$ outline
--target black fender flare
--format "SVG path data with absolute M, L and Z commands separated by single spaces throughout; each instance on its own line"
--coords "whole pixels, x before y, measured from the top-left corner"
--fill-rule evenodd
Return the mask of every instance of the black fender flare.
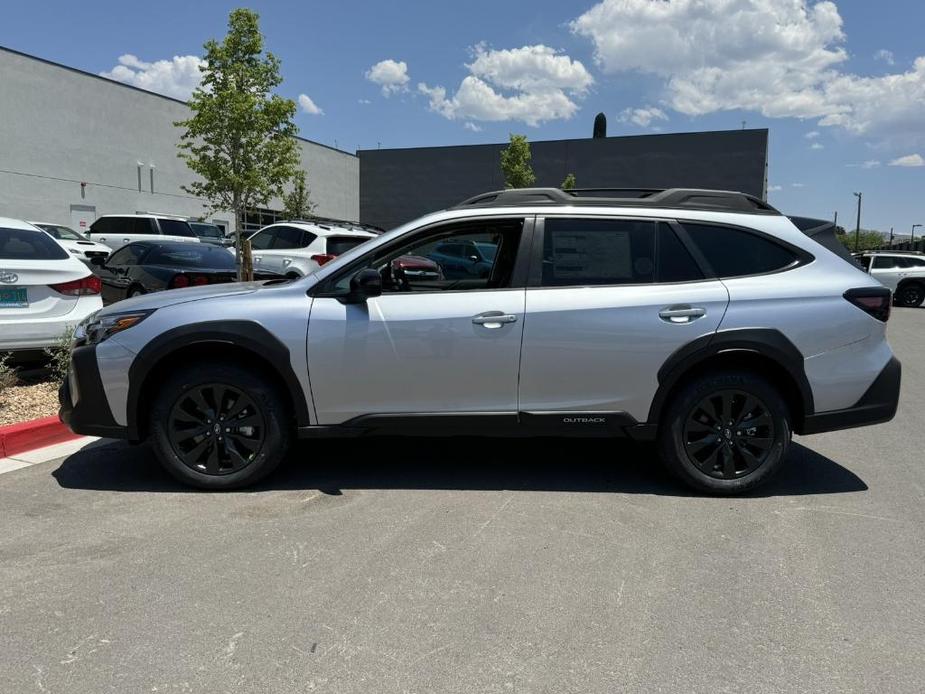
M 651 404 L 647 421 L 648 425 L 657 425 L 669 394 L 681 379 L 701 362 L 725 352 L 743 352 L 757 354 L 773 361 L 787 372 L 796 385 L 801 401 L 803 418 L 814 414 L 813 394 L 805 372 L 803 355 L 783 333 L 776 329 L 758 328 L 724 330 L 694 340 L 677 349 L 665 362 L 659 370 L 657 375 L 659 386 Z M 794 422 L 795 428 L 803 426 L 801 422 Z
M 187 324 L 167 331 L 148 342 L 135 358 L 129 370 L 129 391 L 127 401 L 127 421 L 130 438 L 137 439 L 141 428 L 138 419 L 141 393 L 148 376 L 163 360 L 178 350 L 199 344 L 224 343 L 252 352 L 263 361 L 268 362 L 284 382 L 294 409 L 297 426 L 307 426 L 311 423 L 304 391 L 292 368 L 289 348 L 263 326 L 255 321 L 241 320 L 220 320 Z

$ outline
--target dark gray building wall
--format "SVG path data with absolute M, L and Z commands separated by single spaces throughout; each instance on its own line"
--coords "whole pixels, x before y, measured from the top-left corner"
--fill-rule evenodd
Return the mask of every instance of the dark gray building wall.
M 655 188 L 686 187 L 737 190 L 765 198 L 768 134 L 766 129 L 531 142 L 532 159 L 538 186 L 558 186 L 569 172 L 576 175 L 578 187 L 632 187 Z M 498 154 L 507 144 L 482 145 L 360 151 L 360 220 L 388 229 L 432 211 L 449 207 L 470 196 L 503 187 Z

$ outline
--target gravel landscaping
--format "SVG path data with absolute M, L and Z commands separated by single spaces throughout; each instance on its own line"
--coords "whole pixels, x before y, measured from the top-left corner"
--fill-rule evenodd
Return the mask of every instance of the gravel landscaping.
M 0 426 L 56 415 L 58 411 L 58 383 L 54 381 L 43 381 L 43 382 L 18 385 L 4 389 L 0 396 Z

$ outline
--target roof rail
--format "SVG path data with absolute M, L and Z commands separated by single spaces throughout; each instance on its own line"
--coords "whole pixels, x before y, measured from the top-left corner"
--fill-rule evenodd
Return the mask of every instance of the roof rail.
M 660 189 L 638 188 L 608 189 L 604 188 L 571 190 L 567 191 L 556 188 L 524 188 L 488 192 L 469 198 L 450 209 L 461 209 L 477 207 L 494 207 L 544 205 L 557 206 L 639 207 L 706 210 L 773 215 L 781 214 L 766 202 L 756 197 L 742 192 L 683 188 Z M 615 195 L 601 195 L 614 192 Z
M 281 219 L 274 222 L 275 224 L 286 223 L 303 223 L 323 225 L 329 224 L 334 226 L 349 227 L 360 230 L 364 230 L 377 234 L 382 234 L 385 230 L 377 226 L 348 220 L 344 220 L 333 218 L 312 216 L 303 219 L 299 218 L 293 219 Z

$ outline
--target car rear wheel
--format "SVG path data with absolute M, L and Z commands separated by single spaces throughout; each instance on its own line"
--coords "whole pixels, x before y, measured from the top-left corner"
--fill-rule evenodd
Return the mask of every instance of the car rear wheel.
M 724 495 L 741 493 L 755 488 L 768 481 L 781 467 L 785 459 L 791 436 L 788 408 L 777 390 L 758 374 L 746 371 L 710 373 L 696 378 L 684 386 L 671 403 L 660 428 L 658 445 L 661 457 L 669 469 L 688 485 L 701 491 Z
M 242 367 L 234 365 L 199 364 L 185 368 L 167 381 L 160 389 L 151 411 L 150 424 L 151 439 L 158 458 L 167 471 L 180 481 L 199 488 L 217 490 L 238 488 L 254 484 L 274 470 L 284 458 L 290 442 L 290 415 L 284 399 L 273 385 Z
M 140 296 L 146 293 L 141 287 L 132 287 L 127 294 L 127 298 L 131 298 L 135 297 Z
M 919 307 L 925 300 L 925 285 L 915 282 L 905 284 L 898 289 L 896 296 L 896 303 L 905 307 Z

